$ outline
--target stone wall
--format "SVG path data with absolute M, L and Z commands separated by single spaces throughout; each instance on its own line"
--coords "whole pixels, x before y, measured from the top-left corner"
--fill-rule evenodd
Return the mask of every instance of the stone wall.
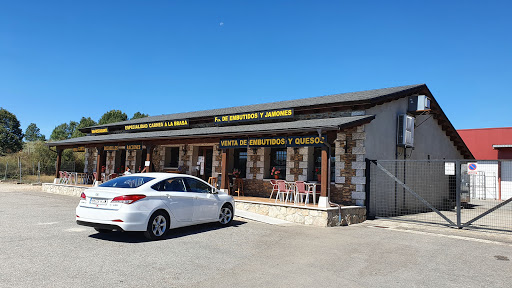
M 85 154 L 84 173 L 91 173 L 96 170 L 96 166 L 97 152 L 96 148 L 86 148 Z
M 74 186 L 70 185 L 60 184 L 42 183 L 42 191 L 48 193 L 64 195 L 75 196 L 79 197 L 83 191 L 89 187 L 82 187 Z
M 270 197 L 272 189 L 272 185 L 269 180 L 249 179 L 243 179 L 244 185 L 244 192 L 245 196 L 257 197 L 268 198 Z
M 350 204 L 354 204 L 360 206 L 364 206 L 365 194 L 365 185 L 366 181 L 365 172 L 366 168 L 365 157 L 366 152 L 364 144 L 366 137 L 364 130 L 364 125 L 353 128 L 346 129 L 338 133 L 335 142 L 335 185 L 331 185 L 331 199 L 333 202 L 345 205 Z
M 297 206 L 281 205 L 276 205 L 235 200 L 235 211 L 238 210 L 246 211 L 283 220 L 304 225 L 308 225 L 324 227 L 343 226 L 365 222 L 366 218 L 366 209 L 363 207 L 352 206 L 339 208 L 314 209 Z

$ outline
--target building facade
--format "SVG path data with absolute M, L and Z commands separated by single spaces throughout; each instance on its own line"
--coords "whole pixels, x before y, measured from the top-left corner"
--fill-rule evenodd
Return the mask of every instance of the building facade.
M 102 170 L 107 174 L 123 172 L 127 167 L 134 171 L 163 171 L 192 174 L 207 180 L 211 177 L 217 178 L 221 188 L 227 189 L 232 175 L 239 174 L 243 180 L 246 196 L 269 197 L 271 192 L 270 179 L 275 177 L 275 171 L 279 171 L 278 177 L 290 181 L 305 181 L 318 183 L 320 194 L 319 206 L 328 206 L 330 202 L 346 205 L 365 206 L 367 184 L 366 159 L 456 159 L 473 158 L 471 153 L 436 101 L 426 85 L 421 84 L 261 104 L 149 117 L 87 128 L 80 130 L 88 136 L 48 143 L 57 148 L 59 154 L 65 149 L 84 147 L 86 151 L 86 172 L 90 173 Z

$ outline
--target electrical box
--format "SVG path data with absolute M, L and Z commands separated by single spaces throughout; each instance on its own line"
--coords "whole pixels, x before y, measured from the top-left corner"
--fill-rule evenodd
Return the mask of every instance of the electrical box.
M 414 129 L 415 117 L 405 114 L 401 114 L 403 115 L 398 115 L 397 136 L 397 146 L 408 148 L 409 147 L 414 147 Z
M 413 113 L 421 112 L 430 111 L 430 98 L 424 95 L 419 95 L 417 96 L 410 96 L 408 100 L 409 100 L 408 105 L 408 112 Z

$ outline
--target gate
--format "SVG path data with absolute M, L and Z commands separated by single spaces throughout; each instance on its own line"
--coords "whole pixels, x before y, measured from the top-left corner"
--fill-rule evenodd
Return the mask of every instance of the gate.
M 512 185 L 508 185 L 512 179 L 511 161 L 498 160 L 494 161 L 462 160 L 367 160 L 367 207 L 369 217 L 390 218 L 397 220 L 436 224 L 453 227 L 491 230 L 505 232 L 512 232 Z

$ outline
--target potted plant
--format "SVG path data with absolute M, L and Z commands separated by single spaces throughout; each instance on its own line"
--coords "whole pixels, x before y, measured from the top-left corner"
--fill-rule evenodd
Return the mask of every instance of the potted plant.
M 317 177 L 317 181 L 320 182 L 321 182 L 321 169 L 319 168 L 315 168 L 315 173 Z
M 276 167 L 273 167 L 271 172 L 271 176 L 274 176 L 275 179 L 279 179 L 280 174 L 280 170 L 276 169 Z
M 232 174 L 234 174 L 232 175 L 236 178 L 240 178 L 240 171 L 238 169 L 234 169 Z

